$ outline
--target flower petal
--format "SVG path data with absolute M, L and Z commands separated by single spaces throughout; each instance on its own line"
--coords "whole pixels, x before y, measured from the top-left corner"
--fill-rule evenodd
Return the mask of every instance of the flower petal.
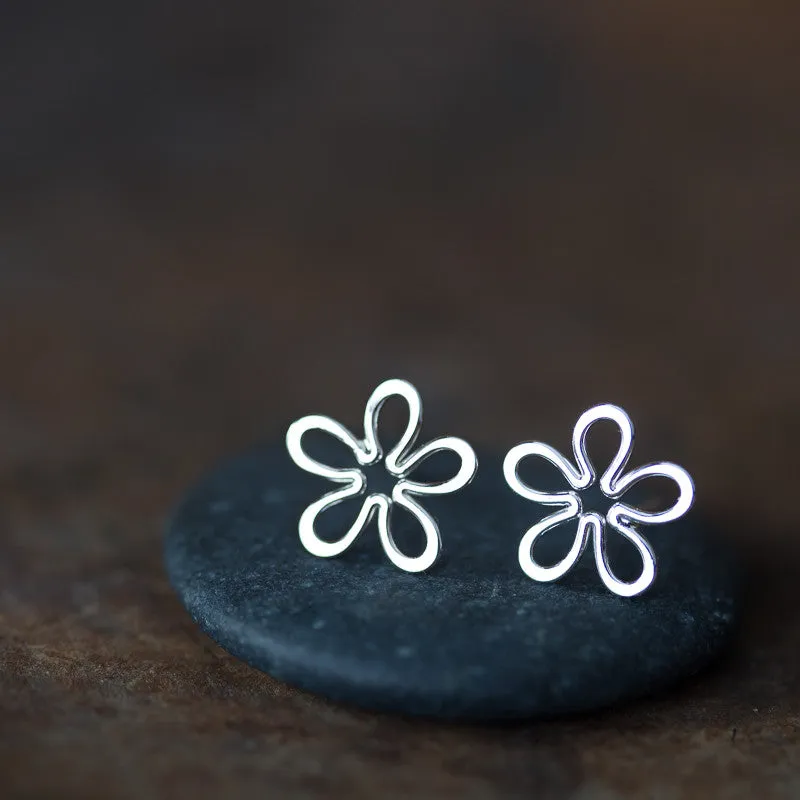
M 638 551 L 642 560 L 643 568 L 639 578 L 632 582 L 625 582 L 616 578 L 611 569 L 607 557 L 604 532 L 602 521 L 595 531 L 594 540 L 594 551 L 597 568 L 603 582 L 609 590 L 620 596 L 631 597 L 644 592 L 654 581 L 656 573 L 656 562 L 654 553 L 648 542 L 620 517 L 618 505 L 611 508 L 607 515 L 608 524 L 634 545 Z
M 336 421 L 328 417 L 319 415 L 310 415 L 301 418 L 290 425 L 286 435 L 286 445 L 290 456 L 297 466 L 306 471 L 336 481 L 342 481 L 347 482 L 355 480 L 361 474 L 357 469 L 332 467 L 322 464 L 309 456 L 303 448 L 302 439 L 307 432 L 314 430 L 324 431 L 332 435 L 351 449 L 355 455 L 357 463 L 364 463 L 365 453 L 363 445 L 349 430 Z
M 372 495 L 366 498 L 354 522 L 342 537 L 332 542 L 321 539 L 316 533 L 314 526 L 318 515 L 327 509 L 345 500 L 358 495 L 364 491 L 365 483 L 363 476 L 359 476 L 358 480 L 327 494 L 307 507 L 301 516 L 298 527 L 300 540 L 305 549 L 313 555 L 326 558 L 338 555 L 345 551 L 368 523 L 376 508 L 380 509 L 381 503 L 388 505 L 386 498 L 381 495 Z
M 578 516 L 579 508 L 577 502 L 545 518 L 528 530 L 520 542 L 518 553 L 519 564 L 523 571 L 532 579 L 541 582 L 548 582 L 557 580 L 567 573 L 577 562 L 584 550 L 588 539 L 588 519 L 595 515 L 580 515 L 577 532 L 572 546 L 566 556 L 558 563 L 550 567 L 543 567 L 533 559 L 533 548 L 537 539 L 546 532 Z
M 388 505 L 380 510 L 378 521 L 379 534 L 384 549 L 389 559 L 399 568 L 408 572 L 421 572 L 430 568 L 437 560 L 441 551 L 441 539 L 436 521 L 418 504 L 404 493 L 403 486 L 399 482 L 394 488 L 392 495 L 392 501 L 410 512 L 419 522 L 425 535 L 426 544 L 422 554 L 416 557 L 408 557 L 400 551 L 392 537 Z
M 457 454 L 460 459 L 460 465 L 456 475 L 449 479 L 434 483 L 422 483 L 402 478 L 398 485 L 407 493 L 422 495 L 444 494 L 456 491 L 467 485 L 473 478 L 477 470 L 477 458 L 473 449 L 466 441 L 456 437 L 441 437 L 430 442 L 418 449 L 401 463 L 397 465 L 402 471 L 402 476 L 407 475 L 421 463 L 436 452 L 449 450 Z
M 529 442 L 517 445 L 508 452 L 504 460 L 503 469 L 506 481 L 513 490 L 527 499 L 546 505 L 567 505 L 579 508 L 579 501 L 574 492 L 542 492 L 534 489 L 523 483 L 518 474 L 519 463 L 526 457 L 535 456 L 543 458 L 557 468 L 564 476 L 571 487 L 575 490 L 586 488 L 589 484 L 590 475 L 575 469 L 568 459 L 549 445 L 539 442 Z
M 594 469 L 588 457 L 586 446 L 586 437 L 591 426 L 602 419 L 614 422 L 620 430 L 620 444 L 616 454 L 600 479 L 600 488 L 607 496 L 615 496 L 613 487 L 631 455 L 634 436 L 633 424 L 630 418 L 622 408 L 611 404 L 601 404 L 591 408 L 582 414 L 575 426 L 573 433 L 573 449 L 580 473 L 585 476 L 589 476 L 588 480 L 582 488 L 586 488 L 593 482 L 595 474 Z
M 399 379 L 389 379 L 380 384 L 373 392 L 366 405 L 364 417 L 365 438 L 363 442 L 366 456 L 371 460 L 362 463 L 374 463 L 381 458 L 382 452 L 377 433 L 379 412 L 386 400 L 393 396 L 400 396 L 405 400 L 409 408 L 409 418 L 404 432 L 399 441 L 386 456 L 386 467 L 390 473 L 399 477 L 402 469 L 399 465 L 416 440 L 422 423 L 422 404 L 420 396 L 415 387 L 406 381 Z
M 653 512 L 643 511 L 622 503 L 616 503 L 609 511 L 609 519 L 613 511 L 616 519 L 622 519 L 645 524 L 661 524 L 673 521 L 684 515 L 692 506 L 694 499 L 694 484 L 689 474 L 682 468 L 667 461 L 643 466 L 633 470 L 618 480 L 614 488 L 614 496 L 619 497 L 632 486 L 645 478 L 654 476 L 667 478 L 678 484 L 679 496 L 675 503 L 665 511 Z

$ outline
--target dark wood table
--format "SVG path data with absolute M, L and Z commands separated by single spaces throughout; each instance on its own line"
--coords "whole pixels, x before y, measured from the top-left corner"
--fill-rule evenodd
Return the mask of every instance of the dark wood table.
M 683 0 L 564 11 L 558 3 L 349 3 L 320 7 L 299 3 L 146 3 L 0 11 L 0 376 L 0 785 L 2 798 L 418 797 L 423 798 L 790 798 L 800 796 L 800 538 L 796 497 L 800 432 L 800 66 L 797 9 L 773 0 L 754 6 Z M 215 459 L 282 432 L 288 420 L 318 407 L 353 425 L 372 386 L 388 375 L 408 376 L 424 392 L 428 431 L 469 432 L 472 440 L 500 449 L 537 432 L 563 447 L 577 413 L 596 401 L 619 401 L 640 424 L 635 459 L 670 458 L 692 469 L 702 509 L 741 552 L 748 571 L 746 615 L 734 645 L 716 668 L 659 697 L 591 716 L 513 727 L 461 727 L 359 713 L 301 694 L 233 660 L 197 631 L 170 590 L 161 563 L 162 520 L 181 491 Z

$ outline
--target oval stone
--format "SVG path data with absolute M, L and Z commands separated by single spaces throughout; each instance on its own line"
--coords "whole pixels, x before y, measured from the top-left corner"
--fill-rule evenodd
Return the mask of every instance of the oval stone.
M 455 719 L 486 720 L 544 717 L 596 709 L 659 691 L 700 670 L 722 651 L 735 625 L 739 610 L 737 570 L 729 553 L 706 529 L 696 511 L 674 524 L 640 529 L 658 556 L 658 575 L 649 592 L 630 600 L 612 595 L 599 581 L 590 544 L 577 567 L 557 583 L 537 584 L 526 577 L 517 563 L 518 540 L 533 523 L 551 510 L 517 497 L 502 480 L 501 457 L 482 456 L 476 481 L 456 494 L 417 498 L 439 521 L 444 555 L 429 573 L 407 575 L 391 565 L 380 547 L 374 520 L 346 553 L 329 560 L 307 554 L 298 540 L 297 523 L 304 508 L 333 485 L 301 471 L 291 462 L 282 444 L 262 446 L 218 466 L 190 491 L 171 518 L 166 535 L 166 566 L 173 586 L 194 620 L 210 637 L 235 656 L 282 681 L 338 702 L 381 711 Z M 574 522 L 545 534 L 535 552 L 540 563 L 555 563 L 568 551 L 576 530 Z M 638 565 L 634 549 L 611 530 L 607 535 L 610 563 L 622 577 L 635 576 Z M 419 539 L 413 520 L 403 512 L 392 515 L 397 539 L 412 552 Z M 359 508 L 351 503 L 326 512 L 328 529 L 343 530 Z

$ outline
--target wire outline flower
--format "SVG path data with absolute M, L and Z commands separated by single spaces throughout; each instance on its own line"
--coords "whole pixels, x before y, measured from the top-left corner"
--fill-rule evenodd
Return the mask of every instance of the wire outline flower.
M 433 495 L 454 492 L 470 483 L 477 470 L 477 458 L 473 449 L 466 441 L 455 437 L 441 437 L 431 441 L 412 452 L 422 426 L 422 401 L 414 385 L 402 379 L 390 379 L 381 383 L 368 399 L 364 414 L 364 439 L 358 439 L 343 425 L 327 416 L 310 415 L 293 422 L 287 430 L 286 444 L 290 457 L 301 469 L 345 485 L 324 495 L 305 509 L 298 523 L 300 541 L 307 551 L 316 556 L 327 558 L 336 556 L 347 550 L 377 512 L 380 541 L 388 558 L 399 568 L 408 572 L 422 572 L 432 567 L 441 553 L 441 538 L 436 521 L 410 495 Z M 325 541 L 318 536 L 314 528 L 317 517 L 325 510 L 350 498 L 365 494 L 367 479 L 361 469 L 332 467 L 322 464 L 309 456 L 303 449 L 302 438 L 309 430 L 321 430 L 330 434 L 352 449 L 359 466 L 375 465 L 384 457 L 377 433 L 379 414 L 384 402 L 392 396 L 401 396 L 409 407 L 409 418 L 404 432 L 397 444 L 385 454 L 386 471 L 398 479 L 390 496 L 382 493 L 367 494 L 353 525 L 336 541 Z M 425 535 L 425 548 L 418 557 L 407 556 L 398 549 L 391 532 L 390 515 L 393 504 L 403 507 L 417 519 Z M 407 475 L 428 457 L 442 450 L 451 450 L 460 457 L 461 463 L 455 477 L 436 483 L 422 483 L 410 480 Z
M 692 507 L 695 491 L 691 476 L 681 467 L 668 462 L 659 462 L 636 468 L 622 475 L 633 449 L 634 431 L 632 420 L 623 409 L 610 403 L 591 407 L 579 417 L 573 432 L 572 443 L 577 468 L 564 456 L 549 445 L 539 442 L 522 443 L 512 448 L 505 457 L 503 467 L 505 479 L 513 490 L 525 498 L 544 505 L 561 506 L 559 510 L 543 519 L 528 530 L 520 542 L 518 555 L 521 568 L 533 580 L 547 582 L 559 579 L 575 566 L 592 536 L 594 555 L 599 574 L 606 587 L 617 595 L 631 597 L 642 593 L 653 583 L 656 573 L 656 559 L 650 544 L 637 530 L 636 525 L 664 524 L 680 518 Z M 648 477 L 657 476 L 673 480 L 678 485 L 679 497 L 672 506 L 661 512 L 646 512 L 621 502 L 614 502 L 604 517 L 596 512 L 584 512 L 578 492 L 587 489 L 595 483 L 597 476 L 586 450 L 586 440 L 589 428 L 599 420 L 610 420 L 619 427 L 621 438 L 617 453 L 599 479 L 600 489 L 606 497 L 617 501 L 633 485 Z M 611 570 L 606 551 L 605 524 L 619 533 L 635 546 L 642 560 L 643 568 L 639 577 L 631 582 L 620 581 Z M 543 567 L 534 560 L 532 551 L 536 540 L 546 532 L 575 518 L 579 521 L 574 543 L 563 560 L 550 567 Z M 565 492 L 540 492 L 523 483 L 518 474 L 519 463 L 528 456 L 538 456 L 550 462 L 564 475 L 573 490 Z

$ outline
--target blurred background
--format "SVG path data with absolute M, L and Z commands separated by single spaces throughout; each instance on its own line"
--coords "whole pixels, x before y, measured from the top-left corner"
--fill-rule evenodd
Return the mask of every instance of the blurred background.
M 794 474 L 768 466 L 788 459 L 800 436 L 800 383 L 797 368 L 800 231 L 800 72 L 794 4 L 697 2 L 615 3 L 600 9 L 543 2 L 238 2 L 211 2 L 6 6 L 1 24 L 3 113 L 0 128 L 0 300 L 4 329 L 3 460 L 25 452 L 101 461 L 104 471 L 124 468 L 109 444 L 174 459 L 189 446 L 200 461 L 264 434 L 279 433 L 286 421 L 313 408 L 356 421 L 360 405 L 379 379 L 398 374 L 420 384 L 431 426 L 467 432 L 501 448 L 539 427 L 566 432 L 582 408 L 603 399 L 621 403 L 640 421 L 640 436 L 669 435 L 670 457 L 692 465 L 706 504 L 772 527 L 792 520 Z
M 454 433 L 501 451 L 519 440 L 541 436 L 564 448 L 578 413 L 597 401 L 619 402 L 639 424 L 635 462 L 664 458 L 686 465 L 696 478 L 701 508 L 754 559 L 772 559 L 775 570 L 797 575 L 796 451 L 800 442 L 800 271 L 800 13 L 795 3 L 683 0 L 602 4 L 412 0 L 400 2 L 142 2 L 6 4 L 0 12 L 0 338 L 0 504 L 3 508 L 2 557 L 6 678 L 20 699 L 3 711 L 19 736 L 9 753 L 52 763 L 33 707 L 73 703 L 63 686 L 96 691 L 98 664 L 190 659 L 185 623 L 160 573 L 160 521 L 181 490 L 212 461 L 262 438 L 280 438 L 289 419 L 318 410 L 355 426 L 370 390 L 386 376 L 410 378 L 426 400 L 426 434 Z M 800 714 L 796 658 L 768 692 Z M 793 610 L 791 634 L 782 628 L 782 642 L 800 642 Z M 774 600 L 775 608 L 792 609 L 796 594 Z M 69 679 L 43 684 L 42 669 Z

